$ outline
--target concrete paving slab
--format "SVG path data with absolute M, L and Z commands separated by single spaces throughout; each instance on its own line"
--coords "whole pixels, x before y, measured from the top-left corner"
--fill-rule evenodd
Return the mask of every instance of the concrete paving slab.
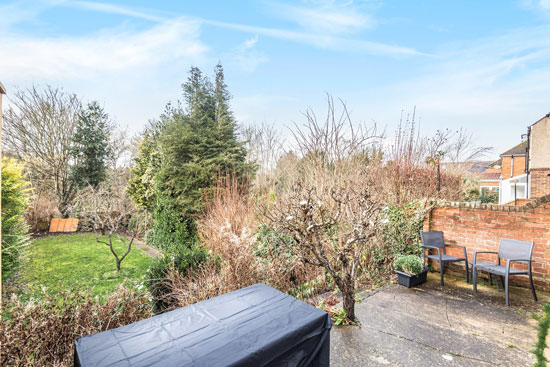
M 474 296 L 469 285 L 455 286 L 451 280 L 444 288 L 440 287 L 432 274 L 429 282 L 417 288 L 408 289 L 397 285 L 391 285 L 374 292 L 366 292 L 359 294 L 364 300 L 356 305 L 356 313 L 362 323 L 361 327 L 334 327 L 331 333 L 331 366 L 521 366 L 531 366 L 535 358 L 530 352 L 533 348 L 536 337 L 536 324 L 523 309 L 516 307 L 508 307 L 499 304 L 500 297 L 487 287 L 481 286 L 486 295 Z M 535 304 L 531 309 L 536 310 L 539 305 Z

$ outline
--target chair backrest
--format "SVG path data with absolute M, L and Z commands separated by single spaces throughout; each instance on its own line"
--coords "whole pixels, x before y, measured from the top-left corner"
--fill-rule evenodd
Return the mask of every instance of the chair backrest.
M 531 258 L 533 247 L 533 242 L 516 240 L 512 239 L 502 238 L 501 237 L 498 252 L 498 257 L 505 259 L 515 259 L 530 260 Z
M 443 248 L 445 247 L 443 233 L 442 231 L 432 231 L 430 232 L 421 232 L 421 237 L 423 245 L 434 247 Z

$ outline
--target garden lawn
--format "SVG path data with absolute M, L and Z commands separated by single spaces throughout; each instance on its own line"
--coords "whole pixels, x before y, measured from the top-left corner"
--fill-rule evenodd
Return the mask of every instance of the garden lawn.
M 35 239 L 26 251 L 26 260 L 21 271 L 21 281 L 24 293 L 28 296 L 40 296 L 43 286 L 51 293 L 63 290 L 72 290 L 72 291 L 93 289 L 93 295 L 105 296 L 113 290 L 126 279 L 141 283 L 152 259 L 132 244 L 131 251 L 121 264 L 121 270 L 117 274 L 115 259 L 108 246 L 104 244 L 96 242 L 96 235 L 92 233 L 51 236 Z M 120 256 L 125 253 L 126 247 L 118 239 L 113 241 L 115 252 Z M 102 236 L 104 240 L 108 240 L 107 236 Z

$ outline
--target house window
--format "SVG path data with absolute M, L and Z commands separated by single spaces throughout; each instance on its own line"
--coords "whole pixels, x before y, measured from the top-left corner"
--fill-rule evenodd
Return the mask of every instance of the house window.
M 493 194 L 497 194 L 498 196 L 499 188 L 498 186 L 481 186 L 480 189 L 481 194 L 484 195 Z

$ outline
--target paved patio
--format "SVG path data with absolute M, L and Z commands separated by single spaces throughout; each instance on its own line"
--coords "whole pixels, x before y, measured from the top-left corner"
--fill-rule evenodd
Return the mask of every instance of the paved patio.
M 360 293 L 363 301 L 356 305 L 356 312 L 362 323 L 362 327 L 333 327 L 331 334 L 331 366 L 531 366 L 535 358 L 529 351 L 533 349 L 536 336 L 536 322 L 528 316 L 531 312 L 538 311 L 543 303 L 550 300 L 549 295 L 540 291 L 538 304 L 532 300 L 529 290 L 520 288 L 511 288 L 511 307 L 505 307 L 503 292 L 498 293 L 495 286 L 481 285 L 477 296 L 473 296 L 472 287 L 462 279 L 446 276 L 446 287 L 440 287 L 438 273 L 431 273 L 427 282 L 418 288 L 408 288 L 392 284 L 376 291 Z

